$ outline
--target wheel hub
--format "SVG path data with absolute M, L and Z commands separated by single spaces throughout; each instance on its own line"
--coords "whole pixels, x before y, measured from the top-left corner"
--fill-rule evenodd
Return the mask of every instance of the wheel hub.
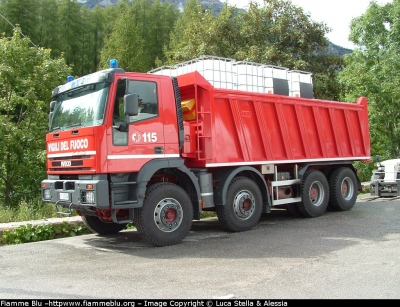
M 175 209 L 171 208 L 170 208 L 166 210 L 165 215 L 165 219 L 167 223 L 171 223 L 175 221 L 177 217 L 177 211 Z
M 347 177 L 343 179 L 341 186 L 341 193 L 343 197 L 345 200 L 349 200 L 353 197 L 354 191 L 354 186 L 352 183 L 351 179 L 348 177 Z
M 183 216 L 183 212 L 182 207 L 178 201 L 174 199 L 164 199 L 158 203 L 155 209 L 154 214 L 154 220 L 157 227 L 161 230 L 165 232 L 171 232 L 177 229 L 181 225 Z
M 310 186 L 309 195 L 311 202 L 312 200 L 313 205 L 318 207 L 319 206 L 323 203 L 324 195 L 324 190 L 322 185 L 321 182 L 317 181 Z
M 234 211 L 237 217 L 241 219 L 245 220 L 251 217 L 254 212 L 255 208 L 255 199 L 253 195 L 248 191 L 240 191 L 236 196 L 234 202 Z

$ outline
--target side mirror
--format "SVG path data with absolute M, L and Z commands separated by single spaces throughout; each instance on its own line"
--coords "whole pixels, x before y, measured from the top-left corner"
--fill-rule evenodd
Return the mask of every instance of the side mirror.
M 376 164 L 379 168 L 381 166 L 380 161 L 380 157 L 378 154 L 376 157 Z
M 118 130 L 122 132 L 128 132 L 129 124 L 129 116 L 134 116 L 138 115 L 138 94 L 126 94 L 124 97 L 124 112 L 126 116 L 126 121 L 115 127 Z
M 138 115 L 138 94 L 128 94 L 124 96 L 124 112 L 127 117 L 130 116 L 134 116 Z
M 54 100 L 50 102 L 50 112 L 53 112 L 55 107 L 56 101 L 54 101 Z

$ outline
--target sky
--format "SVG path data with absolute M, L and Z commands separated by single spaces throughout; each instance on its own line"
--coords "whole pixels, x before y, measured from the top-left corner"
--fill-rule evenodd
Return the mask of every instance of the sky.
M 303 8 L 305 12 L 310 14 L 312 20 L 316 22 L 325 22 L 332 31 L 325 36 L 333 43 L 339 46 L 351 49 L 355 47 L 348 39 L 350 31 L 350 25 L 351 21 L 354 17 L 358 17 L 364 14 L 369 6 L 370 0 L 291 0 L 293 4 Z M 226 0 L 224 1 L 231 5 L 235 5 L 240 8 L 247 8 L 248 6 L 249 0 Z M 381 5 L 393 1 L 387 0 L 377 0 L 376 2 Z M 263 4 L 263 0 L 253 0 L 256 2 Z

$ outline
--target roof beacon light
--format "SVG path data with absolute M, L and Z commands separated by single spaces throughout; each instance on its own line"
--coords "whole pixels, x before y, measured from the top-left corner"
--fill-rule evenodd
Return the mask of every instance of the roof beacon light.
M 74 79 L 74 77 L 70 75 L 68 76 L 67 77 L 67 83 L 73 81 Z
M 118 60 L 114 59 L 111 59 L 110 62 L 110 68 L 118 68 Z

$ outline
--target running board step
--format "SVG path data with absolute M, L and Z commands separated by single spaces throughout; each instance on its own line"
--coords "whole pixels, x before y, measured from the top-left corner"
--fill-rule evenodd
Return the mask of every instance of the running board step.
M 133 221 L 134 210 L 133 209 L 129 209 L 129 216 L 128 220 L 118 220 L 116 214 L 117 210 L 113 209 L 111 211 L 111 216 L 114 223 L 121 224 L 125 224 L 129 223 Z

